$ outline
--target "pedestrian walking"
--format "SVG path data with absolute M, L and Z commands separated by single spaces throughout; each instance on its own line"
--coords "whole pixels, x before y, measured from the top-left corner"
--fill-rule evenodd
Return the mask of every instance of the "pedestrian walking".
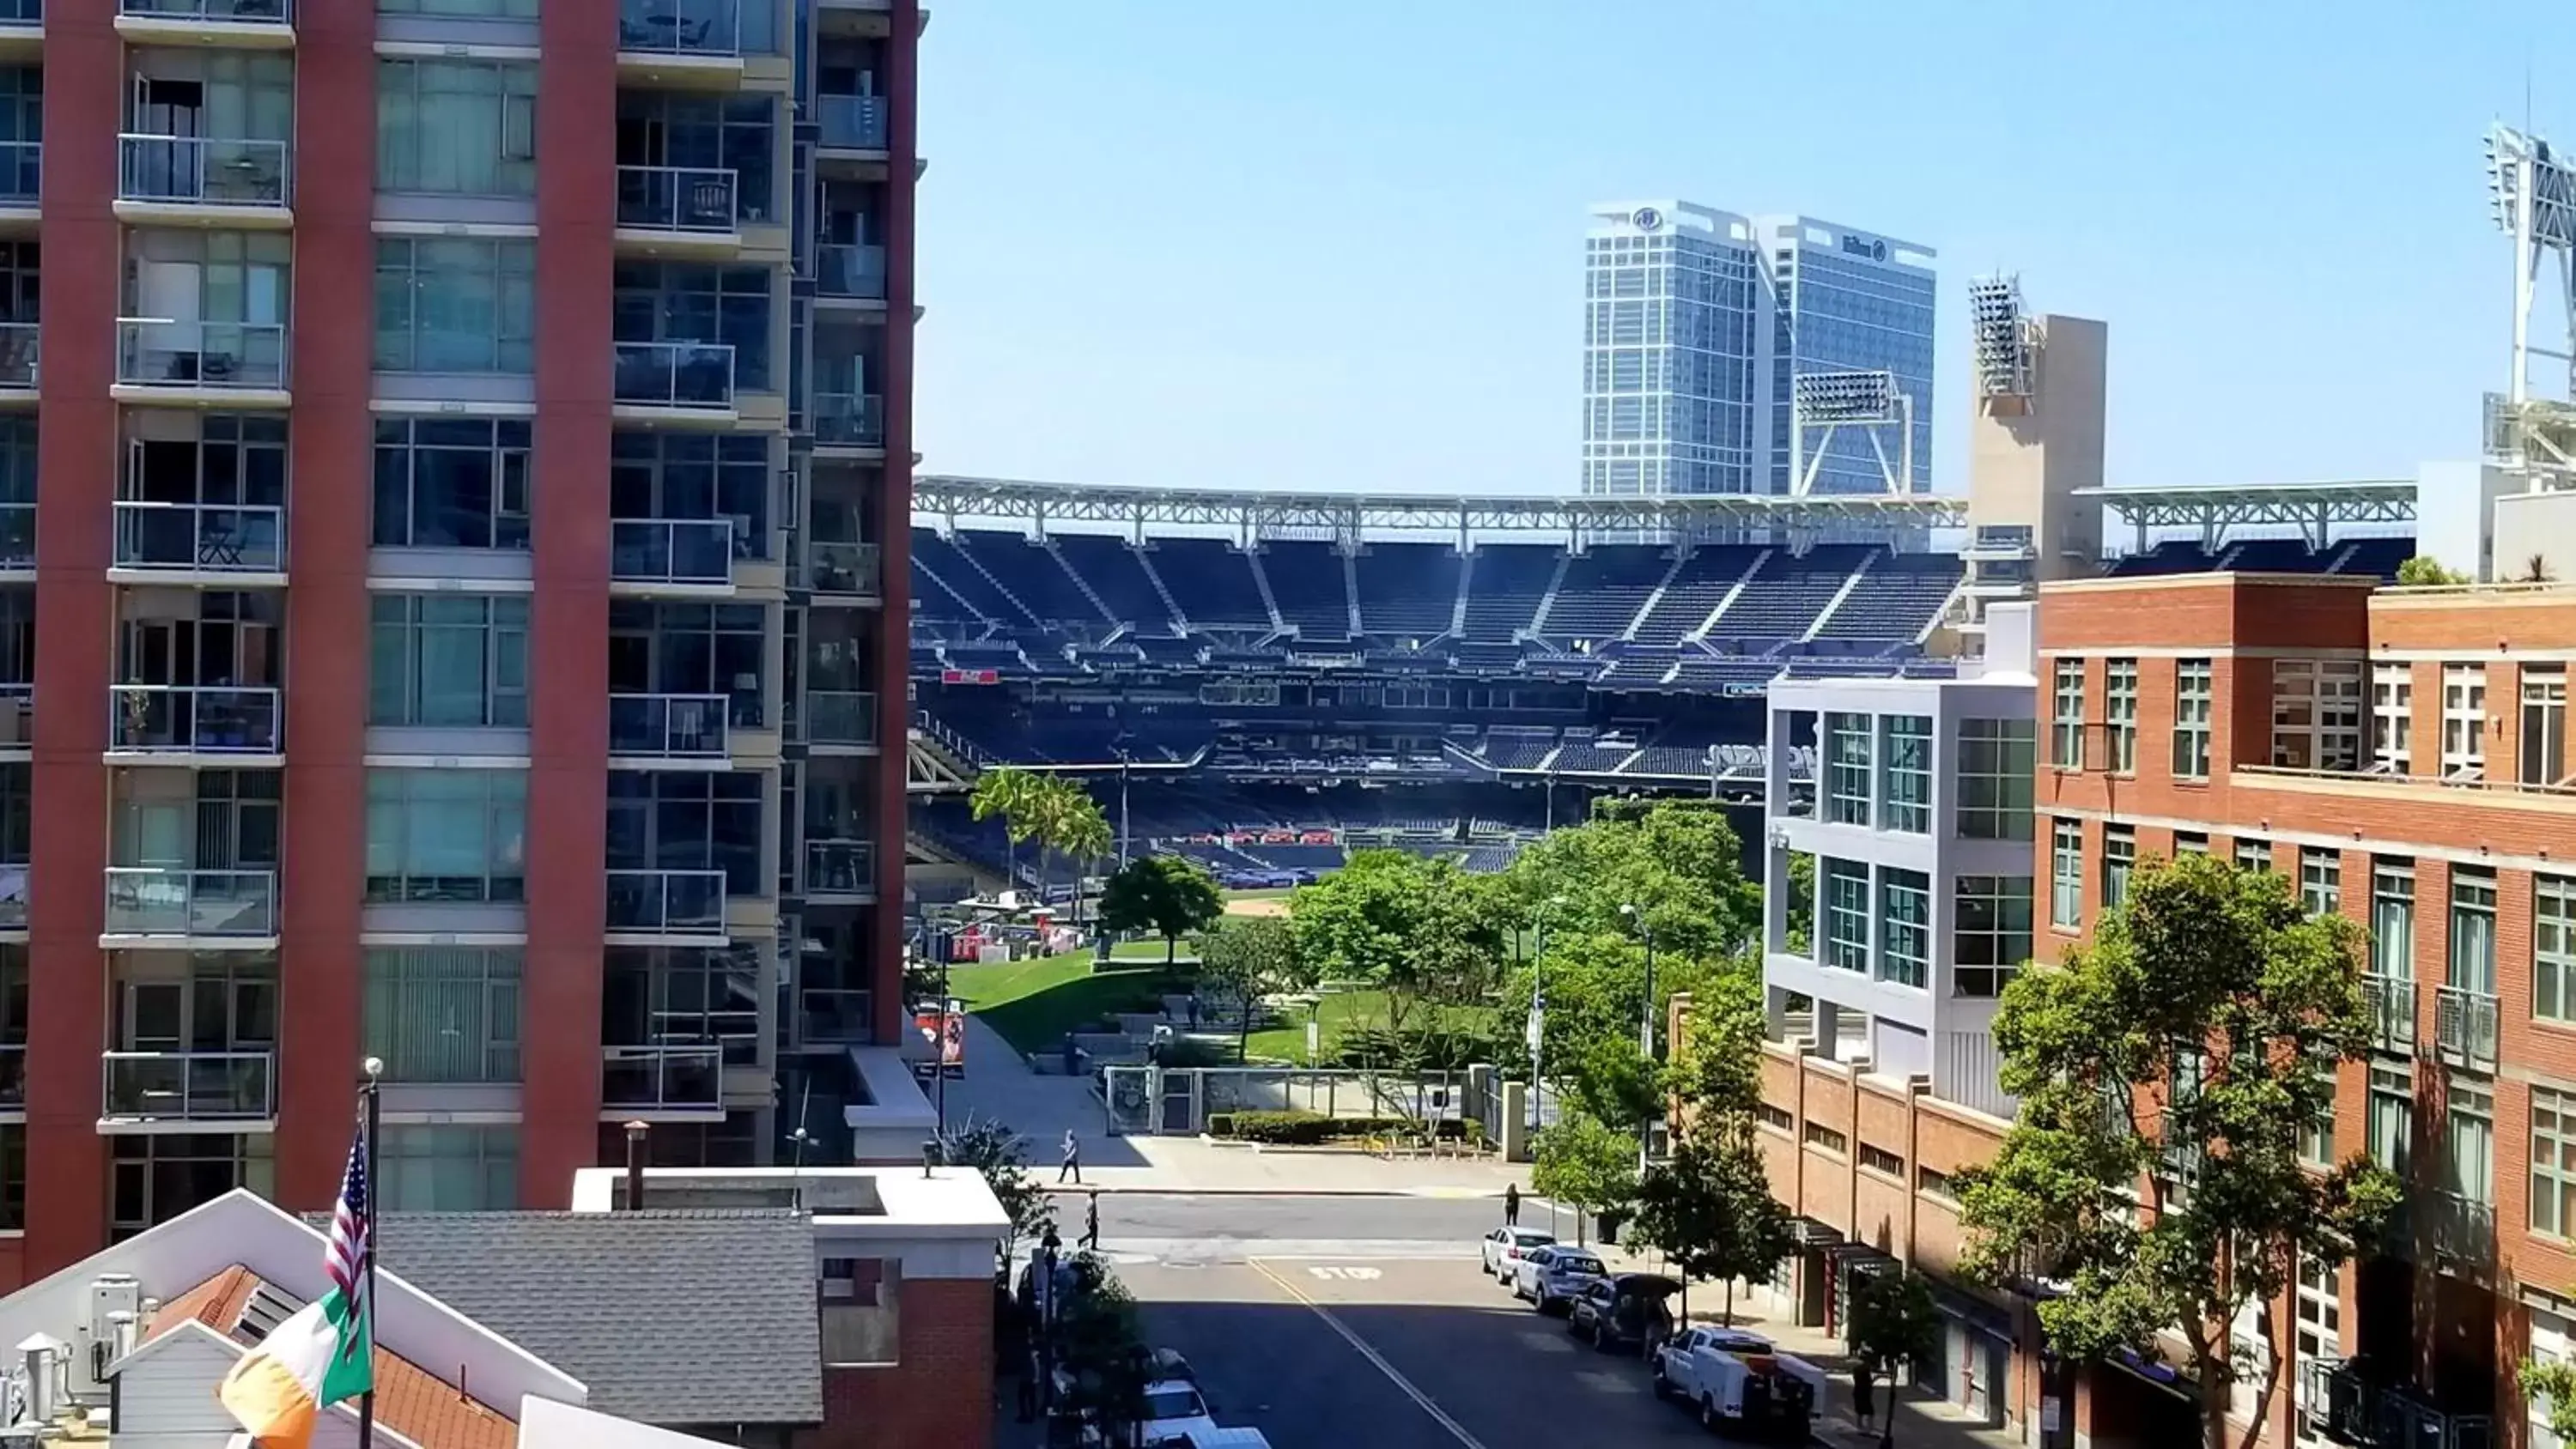
M 1069 1127 L 1062 1137 L 1059 1183 L 1066 1181 L 1068 1177 L 1078 1185 L 1082 1182 L 1080 1166 L 1080 1148 L 1075 1132 Z
M 1520 1194 L 1516 1183 L 1507 1183 L 1504 1198 L 1504 1210 L 1506 1226 L 1517 1226 L 1520 1207 Z
M 1198 995 L 1194 990 L 1187 999 L 1187 1011 L 1189 1030 L 1195 1033 L 1200 1029 L 1201 1015 L 1201 1003 Z
M 1866 1430 L 1870 1427 L 1874 1413 L 1874 1379 L 1873 1366 L 1867 1355 L 1856 1356 L 1852 1369 L 1854 1410 L 1860 1428 Z
M 1098 1193 L 1097 1189 L 1091 1189 L 1088 1194 L 1085 1231 L 1081 1240 L 1086 1250 L 1096 1252 L 1099 1248 L 1100 1227 Z

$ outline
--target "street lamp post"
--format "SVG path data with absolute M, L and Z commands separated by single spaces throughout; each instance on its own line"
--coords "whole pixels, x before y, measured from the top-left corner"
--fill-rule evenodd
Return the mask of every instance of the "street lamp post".
M 1635 904 L 1622 905 L 1621 913 L 1638 932 L 1644 947 L 1644 999 L 1641 1011 L 1639 1046 L 1641 1055 L 1651 1067 L 1656 1058 L 1655 1002 L 1655 964 L 1654 943 L 1650 923 Z M 1649 1107 L 1648 1114 L 1641 1119 L 1639 1131 L 1641 1169 L 1650 1154 L 1652 1111 Z

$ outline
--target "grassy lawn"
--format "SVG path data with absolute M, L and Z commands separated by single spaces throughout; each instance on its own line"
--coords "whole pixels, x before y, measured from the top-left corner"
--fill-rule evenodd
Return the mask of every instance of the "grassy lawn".
M 1319 1061 L 1330 1062 L 1344 1030 L 1354 1024 L 1385 1024 L 1385 993 L 1375 990 L 1352 990 L 1323 995 L 1312 1016 L 1320 1023 Z M 1303 1065 L 1307 1064 L 1305 1031 L 1308 1013 L 1302 1008 L 1289 1011 L 1289 1020 L 1271 1028 L 1254 1032 L 1249 1040 L 1246 1056 L 1251 1059 L 1269 1059 Z
M 1092 953 L 1087 950 L 1025 961 L 951 967 L 950 990 L 1023 1054 L 1057 1050 L 1065 1033 L 1117 1012 L 1155 1010 L 1170 979 L 1160 966 L 1162 943 L 1155 941 L 1147 964 L 1094 973 Z M 1114 963 L 1129 959 L 1123 948 L 1114 955 Z

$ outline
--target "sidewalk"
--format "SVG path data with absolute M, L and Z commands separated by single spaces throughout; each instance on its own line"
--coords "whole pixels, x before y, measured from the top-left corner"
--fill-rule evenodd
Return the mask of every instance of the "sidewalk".
M 1499 1197 L 1508 1183 L 1517 1182 L 1527 1191 L 1527 1166 L 1483 1158 L 1379 1158 L 1360 1153 L 1261 1149 L 1182 1136 L 1113 1136 L 1088 1078 L 1037 1074 L 987 1023 L 969 1013 L 965 1023 L 966 1077 L 946 1082 L 947 1118 L 952 1127 L 972 1117 L 999 1120 L 1024 1138 L 1031 1167 L 1050 1186 L 1058 1174 L 1063 1134 L 1070 1128 L 1079 1146 L 1083 1186 L 1109 1191 L 1156 1192 Z

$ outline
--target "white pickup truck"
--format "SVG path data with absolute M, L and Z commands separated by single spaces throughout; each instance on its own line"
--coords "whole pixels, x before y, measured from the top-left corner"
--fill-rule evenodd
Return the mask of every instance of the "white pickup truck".
M 1680 1402 L 1697 1414 L 1703 1426 L 1776 1443 L 1806 1445 L 1809 1426 L 1824 1389 L 1824 1373 L 1802 1360 L 1777 1352 L 1770 1341 L 1755 1334 L 1727 1328 L 1696 1326 L 1661 1343 L 1652 1361 L 1656 1396 Z

